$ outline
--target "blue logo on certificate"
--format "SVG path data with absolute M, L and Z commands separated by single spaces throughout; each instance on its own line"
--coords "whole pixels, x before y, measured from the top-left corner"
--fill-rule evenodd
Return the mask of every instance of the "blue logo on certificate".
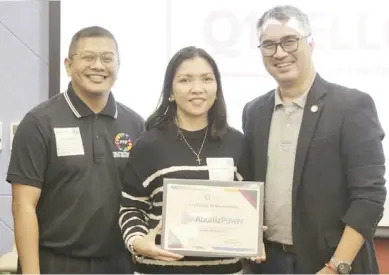
M 194 217 L 189 214 L 190 213 L 185 212 L 183 214 L 182 212 L 181 223 L 183 224 L 187 224 L 193 222 L 194 218 Z

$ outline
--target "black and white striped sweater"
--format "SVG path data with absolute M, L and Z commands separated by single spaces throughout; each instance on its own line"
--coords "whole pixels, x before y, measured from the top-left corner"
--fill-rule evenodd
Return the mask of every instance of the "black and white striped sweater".
M 156 227 L 162 216 L 163 177 L 193 179 L 210 179 L 206 164 L 206 158 L 228 157 L 233 158 L 237 171 L 237 177 L 246 175 L 247 165 L 243 134 L 231 127 L 221 141 L 217 141 L 207 138 L 205 142 L 200 156 L 203 162 L 199 165 L 196 160 L 197 158 L 178 133 L 176 126 L 170 125 L 166 130 L 158 129 L 153 129 L 144 133 L 137 141 L 131 151 L 130 159 L 125 173 L 119 222 L 125 243 L 128 249 L 132 239 L 147 234 L 149 229 Z M 145 258 L 138 258 L 136 266 L 137 272 L 147 274 L 164 274 L 168 273 L 195 274 L 232 274 L 240 272 L 242 268 L 239 258 L 185 257 L 177 262 L 168 262 Z M 191 132 L 181 130 L 191 147 L 198 152 L 204 137 L 205 129 L 199 131 Z M 157 236 L 156 244 L 160 244 L 160 236 Z

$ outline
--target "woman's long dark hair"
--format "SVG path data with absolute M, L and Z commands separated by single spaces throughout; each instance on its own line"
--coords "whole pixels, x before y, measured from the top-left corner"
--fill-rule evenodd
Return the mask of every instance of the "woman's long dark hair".
M 176 116 L 177 106 L 175 101 L 171 102 L 168 100 L 172 92 L 173 80 L 178 67 L 186 60 L 198 57 L 204 58 L 209 64 L 211 66 L 216 79 L 217 87 L 216 99 L 213 105 L 208 112 L 208 122 L 209 132 L 212 139 L 221 139 L 226 132 L 228 127 L 226 105 L 222 90 L 221 79 L 220 72 L 214 59 L 204 50 L 193 46 L 189 46 L 180 50 L 173 56 L 168 64 L 165 74 L 163 88 L 158 105 L 154 113 L 146 120 L 146 129 L 149 130 L 156 127 L 161 128 L 166 128 L 169 124 L 173 123 Z

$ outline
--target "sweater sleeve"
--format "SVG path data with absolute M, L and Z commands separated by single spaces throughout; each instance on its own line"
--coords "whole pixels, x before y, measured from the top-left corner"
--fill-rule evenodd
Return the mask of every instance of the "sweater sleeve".
M 148 223 L 148 213 L 151 207 L 148 191 L 142 184 L 146 178 L 142 176 L 147 174 L 144 170 L 145 165 L 141 163 L 145 161 L 142 157 L 142 155 L 147 155 L 142 148 L 143 146 L 137 142 L 132 149 L 131 154 L 124 173 L 122 194 L 119 223 L 124 241 L 127 248 L 129 249 L 131 242 L 135 239 L 147 235 L 149 230 Z

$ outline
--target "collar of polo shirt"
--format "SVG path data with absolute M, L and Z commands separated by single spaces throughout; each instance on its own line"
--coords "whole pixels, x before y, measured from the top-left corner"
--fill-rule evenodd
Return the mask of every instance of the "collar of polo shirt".
M 304 108 L 305 106 L 306 101 L 308 93 L 310 90 L 316 77 L 316 72 L 313 77 L 310 85 L 306 91 L 300 96 L 292 100 L 292 102 L 301 108 Z M 281 98 L 279 88 L 278 86 L 277 89 L 275 91 L 275 99 L 274 110 L 279 106 L 283 105 L 284 104 Z
M 79 118 L 88 116 L 96 114 L 77 96 L 72 86 L 71 82 L 69 82 L 68 88 L 64 93 L 65 100 L 76 117 Z M 116 101 L 112 93 L 110 93 L 109 96 L 108 101 L 106 105 L 103 110 L 98 114 L 102 115 L 105 115 L 110 116 L 116 119 L 118 114 Z

